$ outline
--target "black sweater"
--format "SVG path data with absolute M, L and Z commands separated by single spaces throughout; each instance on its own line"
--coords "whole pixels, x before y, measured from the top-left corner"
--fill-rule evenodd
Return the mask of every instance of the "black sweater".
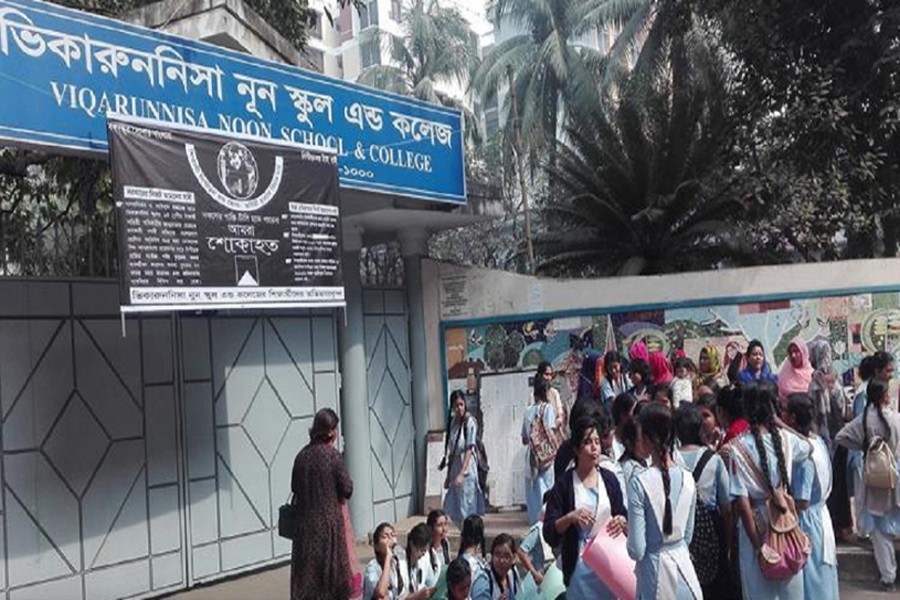
M 564 582 L 568 585 L 578 560 L 579 550 L 579 527 L 572 525 L 562 534 L 557 533 L 555 526 L 557 520 L 564 517 L 575 509 L 574 486 L 574 476 L 575 470 L 571 469 L 556 480 L 553 488 L 548 492 L 543 529 L 544 538 L 549 545 L 561 550 Z M 598 468 L 609 499 L 612 516 L 627 516 L 627 510 L 624 504 L 622 492 L 615 474 L 606 469 Z

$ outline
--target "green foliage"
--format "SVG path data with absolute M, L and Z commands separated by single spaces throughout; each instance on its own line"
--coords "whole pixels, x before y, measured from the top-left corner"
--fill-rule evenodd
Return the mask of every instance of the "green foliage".
M 469 25 L 457 8 L 441 6 L 437 0 L 414 0 L 402 12 L 401 21 L 403 29 L 403 37 L 393 36 L 376 28 L 364 32 L 360 44 L 377 43 L 389 47 L 393 64 L 373 65 L 363 70 L 358 81 L 363 84 L 414 97 L 429 102 L 463 110 L 468 141 L 475 143 L 480 141 L 479 127 L 473 113 L 460 101 L 440 92 L 438 88 L 443 83 L 455 83 L 464 88 L 471 72 L 477 64 L 477 51 Z
M 814 260 L 897 254 L 898 240 L 897 188 L 900 176 L 900 6 L 892 0 L 791 1 L 749 0 L 695 0 L 695 9 L 717 22 L 721 42 L 731 55 L 739 118 L 735 125 L 742 162 L 754 198 L 764 211 L 753 233 L 763 242 L 762 246 L 788 259 Z M 837 236 L 848 238 L 848 244 L 836 244 Z
M 309 8 L 307 0 L 245 0 L 250 7 L 298 49 L 302 49 L 306 46 L 309 28 L 315 24 L 316 12 Z M 127 11 L 153 3 L 158 0 L 51 0 L 52 2 L 78 9 L 116 17 Z M 184 3 L 175 3 L 174 7 L 180 10 L 184 8 Z M 341 0 L 340 5 L 344 6 L 351 3 L 347 0 Z
M 671 35 L 656 60 L 619 77 L 616 99 L 600 105 L 573 105 L 573 119 L 555 165 L 547 165 L 556 197 L 550 200 L 544 213 L 552 227 L 536 237 L 541 273 L 569 276 L 654 274 L 717 266 L 737 233 L 730 224 L 743 215 L 743 206 L 731 191 L 734 183 L 727 168 L 730 144 L 729 111 L 721 58 L 715 50 L 686 34 Z

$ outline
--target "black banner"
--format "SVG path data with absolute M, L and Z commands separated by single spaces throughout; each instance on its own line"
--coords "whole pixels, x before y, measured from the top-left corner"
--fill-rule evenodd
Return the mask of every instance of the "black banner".
M 157 124 L 109 118 L 108 129 L 116 211 L 123 311 L 344 305 L 341 271 L 339 196 L 336 155 L 325 151 Z

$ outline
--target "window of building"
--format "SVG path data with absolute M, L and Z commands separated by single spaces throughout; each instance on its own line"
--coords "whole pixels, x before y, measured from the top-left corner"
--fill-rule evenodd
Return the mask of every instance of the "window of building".
M 374 40 L 366 41 L 360 45 L 361 61 L 362 68 L 364 69 L 381 63 L 380 49 L 377 38 Z
M 378 25 L 378 0 L 365 0 L 359 10 L 360 31 L 370 27 Z
M 322 32 L 323 28 L 322 21 L 324 17 L 321 13 L 316 12 L 313 18 L 313 22 L 310 29 L 309 37 L 313 39 L 322 39 Z
M 308 69 L 313 70 L 320 73 L 324 73 L 324 53 L 320 50 L 307 47 L 303 52 L 304 64 L 303 66 Z
M 400 22 L 402 18 L 402 0 L 391 0 L 391 17 L 395 22 Z

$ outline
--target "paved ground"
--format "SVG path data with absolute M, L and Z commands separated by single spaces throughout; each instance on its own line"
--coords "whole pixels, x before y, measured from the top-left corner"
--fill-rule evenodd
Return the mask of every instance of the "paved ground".
M 170 600 L 289 600 L 289 589 L 290 569 L 286 566 L 242 576 L 168 596 Z M 521 536 L 527 529 L 524 514 L 511 512 L 507 513 L 491 514 L 486 516 L 486 536 L 489 544 L 494 535 L 502 531 Z M 840 589 L 841 600 L 896 600 L 900 594 L 887 594 L 881 591 L 876 582 L 866 583 L 842 581 Z M 400 544 L 405 545 L 406 534 L 413 525 L 422 521 L 422 517 L 414 517 L 397 523 L 396 528 Z M 359 543 L 357 547 L 357 554 L 363 568 L 373 555 L 371 546 L 367 543 Z M 458 532 L 454 530 L 450 533 L 451 547 L 456 548 L 458 544 Z M 855 550 L 863 555 L 855 559 L 866 561 L 871 560 L 871 551 Z M 857 569 L 851 569 L 854 576 L 865 576 L 864 572 Z M 839 599 L 818 598 L 814 600 L 837 600 Z
M 242 577 L 170 596 L 170 600 L 289 600 L 289 567 L 282 567 Z M 897 598 L 899 594 L 885 594 L 876 585 L 841 583 L 841 600 L 892 600 Z M 821 598 L 816 600 L 833 600 Z

